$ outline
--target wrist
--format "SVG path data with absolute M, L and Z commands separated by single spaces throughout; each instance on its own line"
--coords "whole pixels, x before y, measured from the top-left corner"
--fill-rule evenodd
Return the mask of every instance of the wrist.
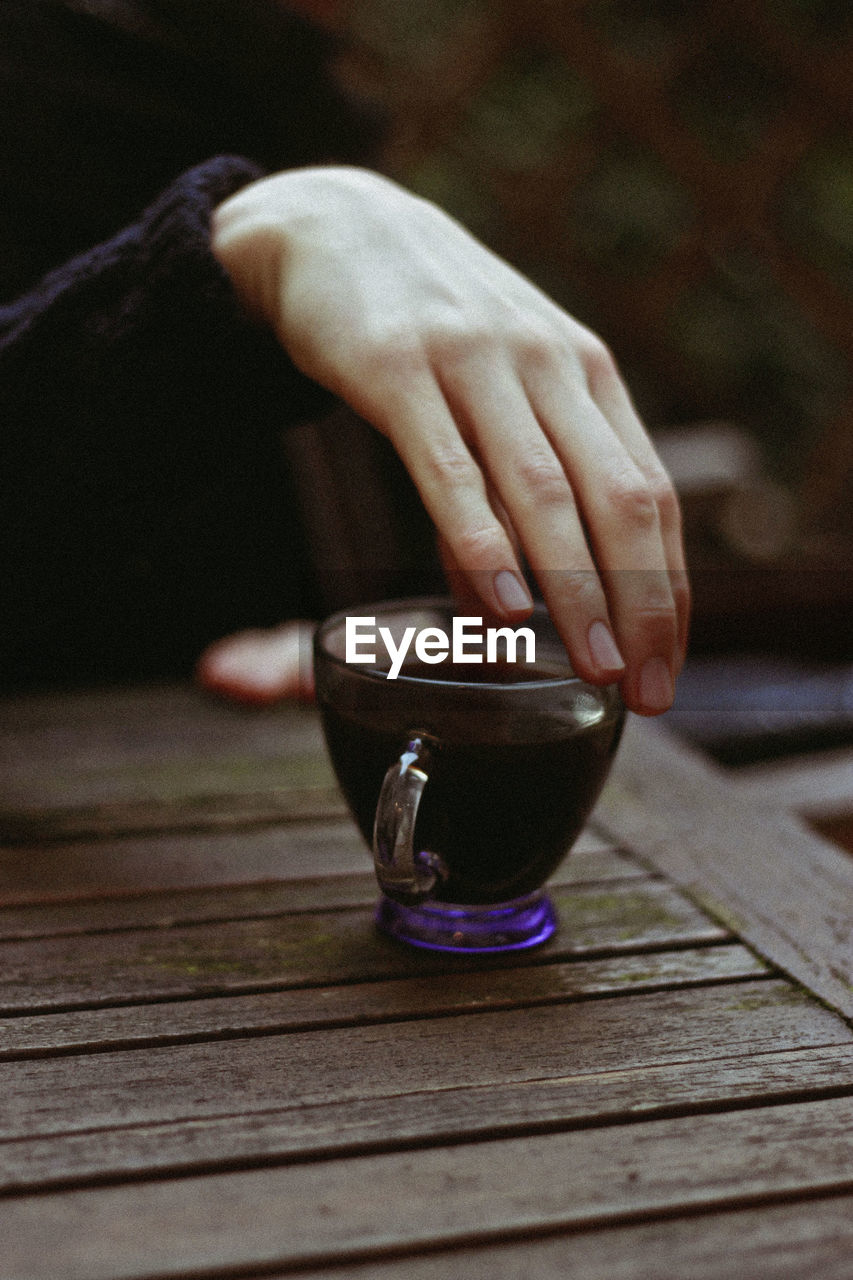
M 280 271 L 279 263 L 282 251 L 279 230 L 263 217 L 263 202 L 257 199 L 255 191 L 266 179 L 262 179 L 243 188 L 214 208 L 210 224 L 210 245 L 212 253 L 229 278 L 239 303 L 251 319 L 274 328 L 274 295 Z
M 211 220 L 211 250 L 231 280 L 238 298 L 248 315 L 272 328 L 284 343 L 282 308 L 286 269 L 291 279 L 295 265 L 314 256 L 316 261 L 358 256 L 362 228 L 371 222 L 377 208 L 401 190 L 394 183 L 373 172 L 349 166 L 317 166 L 281 172 L 248 184 L 217 206 Z

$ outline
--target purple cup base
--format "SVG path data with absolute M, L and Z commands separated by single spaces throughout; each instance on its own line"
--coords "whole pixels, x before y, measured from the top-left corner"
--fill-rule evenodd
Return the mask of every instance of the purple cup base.
M 547 894 L 541 890 L 524 897 L 500 904 L 472 905 L 445 904 L 432 902 L 413 906 L 405 906 L 383 895 L 377 906 L 375 919 L 379 930 L 398 940 L 417 947 L 465 955 L 485 954 L 523 949 L 541 944 L 553 934 L 557 925 L 556 912 Z

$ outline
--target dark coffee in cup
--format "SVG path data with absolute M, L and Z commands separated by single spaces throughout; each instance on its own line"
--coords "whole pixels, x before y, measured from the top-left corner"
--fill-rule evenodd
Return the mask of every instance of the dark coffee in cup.
M 378 797 L 388 768 L 405 752 L 413 733 L 423 742 L 422 760 L 429 777 L 418 810 L 414 830 L 415 847 L 436 855 L 443 870 L 430 895 L 436 901 L 471 904 L 497 903 L 529 893 L 548 880 L 583 827 L 607 775 L 618 743 L 623 718 L 598 705 L 592 693 L 584 722 L 567 721 L 558 729 L 552 722 L 484 715 L 474 699 L 470 714 L 449 717 L 430 705 L 428 688 L 438 682 L 460 686 L 451 696 L 464 701 L 465 687 L 520 686 L 537 682 L 557 681 L 546 667 L 515 663 L 429 666 L 408 662 L 397 679 L 427 684 L 427 690 L 415 690 L 418 715 L 402 728 L 390 728 L 379 706 L 366 699 L 358 715 L 347 715 L 320 699 L 327 746 L 345 797 L 366 842 L 371 844 Z
M 584 825 L 609 771 L 621 734 L 625 711 L 616 687 L 591 687 L 572 673 L 564 647 L 543 605 L 525 623 L 535 636 L 535 652 L 493 660 L 456 661 L 455 656 L 394 658 L 421 628 L 424 637 L 448 633 L 457 618 L 450 600 L 413 600 L 352 610 L 350 620 L 360 625 L 371 619 L 386 628 L 387 654 L 371 651 L 356 664 L 346 658 L 347 613 L 334 616 L 319 629 L 315 641 L 315 683 L 328 748 L 340 786 L 366 842 L 371 846 L 382 895 L 377 919 L 384 930 L 416 945 L 457 951 L 498 950 L 533 945 L 551 934 L 557 920 L 543 887 Z

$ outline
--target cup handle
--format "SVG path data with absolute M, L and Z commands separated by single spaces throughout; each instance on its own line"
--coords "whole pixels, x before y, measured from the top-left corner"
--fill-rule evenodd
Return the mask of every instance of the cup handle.
M 428 898 L 438 879 L 445 877 L 446 871 L 440 856 L 426 851 L 415 852 L 413 838 L 419 804 L 428 779 L 429 749 L 422 737 L 413 736 L 399 760 L 389 767 L 385 776 L 378 801 L 374 827 L 373 852 L 376 876 L 380 887 L 387 896 L 405 905 L 414 905 Z

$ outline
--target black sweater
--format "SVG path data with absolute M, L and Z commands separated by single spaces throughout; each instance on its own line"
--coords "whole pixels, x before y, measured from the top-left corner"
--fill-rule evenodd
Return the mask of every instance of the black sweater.
M 330 80 L 326 39 L 271 0 L 0 0 L 0 579 L 0 682 L 132 677 L 185 671 L 205 641 L 236 627 L 268 624 L 313 608 L 278 439 L 282 426 L 328 407 L 324 394 L 297 371 L 271 337 L 246 321 L 209 246 L 209 214 L 224 197 L 266 171 L 326 160 L 360 161 L 368 157 L 373 125 L 346 102 Z

